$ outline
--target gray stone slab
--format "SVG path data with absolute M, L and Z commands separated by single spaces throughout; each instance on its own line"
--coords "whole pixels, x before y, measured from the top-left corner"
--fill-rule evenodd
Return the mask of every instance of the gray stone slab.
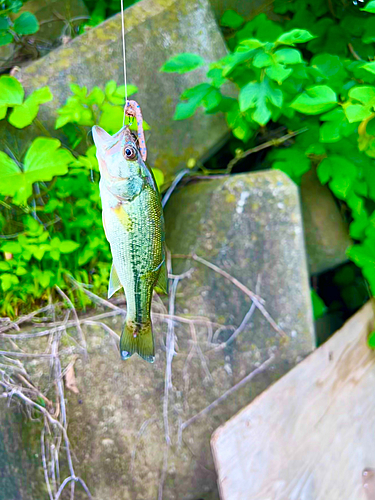
M 201 68 L 185 75 L 159 73 L 160 67 L 172 56 L 182 52 L 198 53 L 209 62 L 218 59 L 226 54 L 225 44 L 208 0 L 143 0 L 125 11 L 128 82 L 137 85 L 139 92 L 136 97 L 143 111 L 144 118 L 153 129 L 146 136 L 149 154 L 149 165 L 163 170 L 169 177 L 190 158 L 200 158 L 206 156 L 222 141 L 228 130 L 223 115 L 200 115 L 175 123 L 172 118 L 181 93 L 187 88 L 204 81 L 207 68 Z M 48 130 L 53 130 L 56 117 L 55 109 L 64 104 L 70 94 L 69 83 L 76 83 L 91 88 L 96 85 L 103 88 L 108 80 L 115 79 L 120 85 L 123 81 L 123 72 L 121 34 L 121 15 L 118 14 L 41 59 L 24 68 L 19 75 L 28 92 L 45 85 L 49 85 L 54 96 L 54 101 L 42 106 L 39 117 Z
M 100 326 L 83 326 L 87 340 L 89 357 L 76 360 L 74 369 L 79 394 L 67 393 L 68 431 L 73 451 L 76 474 L 82 476 L 96 500 L 148 500 L 158 498 L 166 500 L 219 500 L 215 472 L 209 441 L 214 430 L 226 421 L 293 366 L 314 348 L 311 304 L 298 193 L 296 186 L 280 171 L 265 171 L 190 184 L 172 195 L 166 209 L 167 243 L 173 254 L 195 254 L 218 266 L 264 298 L 267 310 L 287 335 L 287 339 L 281 338 L 257 309 L 242 333 L 224 349 L 219 347 L 242 321 L 250 306 L 249 298 L 227 279 L 198 262 L 173 258 L 173 269 L 176 274 L 194 267 L 192 275 L 181 280 L 176 291 L 174 330 L 175 352 L 171 368 L 172 377 L 167 401 L 165 393 L 167 319 L 163 319 L 166 309 L 158 299 L 153 302 L 153 318 L 156 343 L 156 358 L 153 366 L 134 356 L 126 362 L 122 362 L 113 340 Z M 195 420 L 190 420 L 242 380 L 274 353 L 276 358 L 266 368 Z M 116 333 L 121 333 L 124 317 L 119 310 L 119 315 L 104 320 Z M 48 338 L 41 337 L 38 352 L 45 352 L 48 348 Z M 166 416 L 168 421 L 171 444 L 166 455 Z M 33 373 L 42 372 L 33 365 Z

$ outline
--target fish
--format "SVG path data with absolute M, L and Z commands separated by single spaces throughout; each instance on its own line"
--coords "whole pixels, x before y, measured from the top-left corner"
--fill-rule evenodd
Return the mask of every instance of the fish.
M 152 170 L 147 167 L 144 161 L 141 147 L 137 147 L 137 139 L 126 125 L 112 136 L 99 126 L 95 125 L 92 130 L 100 172 L 99 186 L 102 203 L 102 217 L 105 234 L 109 243 L 113 260 L 108 289 L 108 299 L 122 287 L 126 295 L 127 311 L 124 327 L 120 339 L 120 352 L 122 360 L 129 359 L 135 352 L 148 362 L 153 363 L 155 359 L 155 347 L 150 314 L 153 290 L 159 293 L 167 293 L 167 279 L 164 218 L 160 195 Z

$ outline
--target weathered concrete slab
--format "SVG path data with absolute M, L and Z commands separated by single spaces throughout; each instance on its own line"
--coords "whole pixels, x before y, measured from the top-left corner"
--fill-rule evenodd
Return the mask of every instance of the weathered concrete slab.
M 167 311 L 158 299 L 153 300 L 153 317 L 156 342 L 156 359 L 153 366 L 134 356 L 125 363 L 121 360 L 113 340 L 100 325 L 83 325 L 89 352 L 88 360 L 78 359 L 74 367 L 79 394 L 67 393 L 68 431 L 74 453 L 75 473 L 83 478 L 97 500 L 148 500 L 157 498 L 161 491 L 163 500 L 219 500 L 210 445 L 212 432 L 247 404 L 313 349 L 314 341 L 309 286 L 297 187 L 281 171 L 269 171 L 206 181 L 189 185 L 172 195 L 166 209 L 167 241 L 173 254 L 198 254 L 254 290 L 258 281 L 258 292 L 266 301 L 265 307 L 289 338 L 283 340 L 257 309 L 232 344 L 223 345 L 243 319 L 251 304 L 249 298 L 230 281 L 197 261 L 173 258 L 174 273 L 178 273 L 193 267 L 194 271 L 180 281 L 176 291 L 174 329 L 167 339 L 168 321 L 164 316 Z M 176 352 L 171 364 L 171 380 L 165 397 L 166 347 L 173 338 Z M 195 419 L 198 414 L 257 368 L 260 372 Z M 115 317 L 103 319 L 114 331 L 120 333 L 124 319 L 119 309 Z M 38 352 L 48 351 L 48 338 L 42 338 Z M 167 453 L 166 434 L 171 440 Z M 273 361 L 268 358 L 277 352 Z M 24 349 L 24 341 L 17 344 Z
M 337 332 L 333 337 L 247 407 L 213 434 L 212 445 L 222 500 L 263 500 L 268 499 L 287 500 L 294 499 L 315 500 L 319 499 L 342 500 L 372 500 L 374 493 L 373 473 L 366 475 L 362 473 L 375 467 L 375 437 L 373 431 L 375 424 L 375 354 L 367 347 L 367 336 L 373 328 L 374 318 L 373 304 L 368 303 Z
M 313 168 L 302 177 L 301 190 L 302 209 L 305 237 L 309 268 L 311 274 L 317 274 L 326 271 L 339 265 L 347 261 L 346 249 L 353 243 L 349 235 L 349 230 L 330 191 L 327 186 L 323 186 L 318 179 L 315 168 Z
M 185 75 L 172 75 L 159 72 L 160 67 L 173 55 L 183 52 L 198 53 L 209 62 L 226 55 L 225 45 L 208 0 L 143 0 L 125 11 L 128 82 L 138 86 L 139 92 L 136 97 L 142 107 L 144 118 L 152 128 L 148 138 L 149 164 L 162 170 L 170 176 L 190 158 L 199 158 L 206 155 L 221 142 L 228 130 L 223 116 L 201 114 L 188 120 L 176 122 L 171 120 L 180 95 L 186 88 L 203 82 L 207 68 L 201 68 Z M 27 90 L 31 91 L 44 85 L 49 85 L 55 98 L 51 103 L 42 106 L 39 117 L 48 130 L 53 130 L 56 117 L 55 109 L 63 105 L 70 94 L 69 83 L 77 83 L 91 88 L 96 85 L 103 88 L 108 80 L 114 79 L 120 84 L 123 80 L 121 33 L 121 16 L 119 14 L 110 19 L 22 70 L 19 76 Z

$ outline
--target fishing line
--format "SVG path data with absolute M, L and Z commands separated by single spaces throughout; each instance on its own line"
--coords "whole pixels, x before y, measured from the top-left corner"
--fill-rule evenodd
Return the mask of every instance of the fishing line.
M 124 80 L 125 88 L 125 101 L 123 119 L 123 127 L 125 124 L 125 118 L 127 103 L 127 83 L 126 62 L 126 49 L 125 40 L 124 19 L 124 15 L 123 0 L 121 0 L 121 13 L 122 35 L 122 41 L 123 63 Z

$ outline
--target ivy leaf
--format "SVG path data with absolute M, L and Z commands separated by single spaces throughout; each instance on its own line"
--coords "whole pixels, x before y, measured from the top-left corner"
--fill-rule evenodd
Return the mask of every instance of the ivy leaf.
M 22 86 L 19 81 L 15 78 L 7 75 L 0 76 L 0 105 L 13 106 L 22 104 L 24 96 L 24 91 Z
M 373 74 L 375 74 L 375 61 L 362 65 L 361 68 L 366 70 Z
M 298 64 L 303 62 L 300 51 L 296 49 L 287 48 L 283 48 L 275 52 L 274 56 L 276 61 L 283 64 L 292 64 L 290 65 Z
M 176 73 L 183 74 L 194 70 L 206 64 L 201 56 L 197 54 L 187 53 L 182 53 L 175 56 L 170 59 L 161 67 L 159 71 L 163 72 L 172 73 Z
M 329 87 L 325 85 L 317 85 L 307 89 L 294 100 L 290 105 L 290 107 L 302 113 L 310 115 L 318 114 L 332 108 L 337 102 L 337 97 L 335 92 Z
M 257 52 L 253 60 L 253 66 L 257 68 L 261 68 L 270 66 L 275 63 L 274 62 L 273 58 L 270 54 L 263 51 L 258 51 L 260 52 Z
M 233 10 L 229 9 L 223 15 L 220 21 L 220 25 L 226 27 L 232 28 L 233 29 L 237 29 L 245 22 L 244 18 L 239 15 L 238 13 Z
M 294 29 L 290 31 L 285 33 L 284 33 L 276 40 L 275 44 L 281 44 L 294 46 L 297 43 L 304 43 L 309 41 L 315 38 L 309 31 L 300 29 Z
M 274 89 L 269 83 L 267 79 L 265 79 L 261 82 L 251 82 L 241 89 L 239 97 L 239 104 L 241 112 L 246 111 L 251 108 L 255 108 L 255 110 L 251 116 L 254 121 L 261 125 L 264 125 L 270 120 L 272 108 L 269 107 L 269 104 L 273 104 L 276 108 L 281 108 L 283 100 L 282 90 L 278 89 Z
M 14 22 L 13 28 L 16 33 L 20 35 L 27 35 L 35 33 L 39 30 L 39 25 L 37 19 L 34 15 L 29 12 L 23 12 Z
M 24 166 L 23 171 L 6 153 L 0 152 L 0 193 L 6 196 L 12 196 L 14 204 L 23 204 L 32 193 L 32 183 L 39 181 L 49 181 L 56 175 L 64 175 L 68 170 L 68 165 L 75 160 L 70 152 L 61 148 L 60 140 L 42 137 L 38 137 L 33 141 L 26 154 L 24 161 Z
M 375 103 L 375 87 L 369 86 L 359 86 L 350 89 L 348 94 L 351 98 L 359 101 L 363 104 L 368 105 Z
M 367 4 L 365 8 L 359 10 L 371 13 L 375 13 L 375 0 L 372 0 Z
M 330 181 L 329 185 L 333 192 L 340 199 L 346 199 L 348 192 L 356 178 L 357 174 L 357 169 L 355 164 L 343 156 L 333 154 L 326 158 L 319 164 L 317 171 L 318 176 L 323 185 Z
M 1 285 L 1 287 L 4 292 L 9 290 L 14 286 L 12 285 L 16 285 L 19 283 L 19 279 L 13 274 L 7 273 L 5 273 L 0 275 Z
M 357 126 L 354 124 L 349 123 L 343 109 L 340 107 L 338 107 L 321 116 L 320 119 L 326 122 L 320 128 L 319 132 L 320 138 L 320 142 L 325 143 L 333 143 L 339 141 L 343 137 L 347 137 L 354 133 Z

